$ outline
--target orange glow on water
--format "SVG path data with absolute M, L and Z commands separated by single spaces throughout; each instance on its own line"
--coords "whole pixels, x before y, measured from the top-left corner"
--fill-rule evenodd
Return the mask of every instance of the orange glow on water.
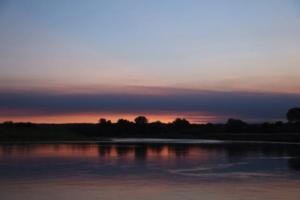
M 12 146 L 8 148 L 2 148 L 0 151 L 0 156 L 5 155 L 8 151 L 12 153 L 14 155 L 20 156 L 27 155 L 25 156 L 40 157 L 96 157 L 98 156 L 97 145 L 77 145 L 59 144 L 55 145 L 55 144 L 51 145 L 45 144 L 43 145 L 28 145 Z
M 121 159 L 128 162 L 134 161 L 137 157 L 143 156 L 149 161 L 158 161 L 162 164 L 166 164 L 164 161 L 168 162 L 174 160 L 179 157 L 183 157 L 190 160 L 205 160 L 215 156 L 214 152 L 210 152 L 204 149 L 198 147 L 194 147 L 190 146 L 185 149 L 177 149 L 169 145 L 147 146 L 130 146 L 108 145 L 86 144 L 87 145 L 73 144 L 50 144 L 36 145 L 33 144 L 29 145 L 15 145 L 4 148 L 5 147 L 0 148 L 0 156 L 6 155 L 8 152 L 12 155 L 20 157 L 24 156 L 49 158 L 50 157 L 61 157 L 84 158 L 102 158 L 100 159 L 115 161 Z M 179 154 L 180 151 L 183 154 Z

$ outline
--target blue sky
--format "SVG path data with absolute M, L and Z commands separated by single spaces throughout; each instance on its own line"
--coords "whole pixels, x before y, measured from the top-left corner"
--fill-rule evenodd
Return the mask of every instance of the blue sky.
M 254 0 L 250 1 L 228 0 L 164 0 L 160 1 L 140 0 L 89 1 L 69 0 L 55 0 L 51 1 L 41 0 L 0 0 L 0 89 L 3 94 L 9 91 L 26 92 L 87 93 L 97 94 L 110 93 L 118 94 L 125 91 L 132 93 L 143 93 L 142 88 L 156 87 L 155 88 L 187 90 L 252 93 L 274 93 L 300 95 L 300 36 L 300 2 L 296 0 Z M 131 88 L 140 88 L 135 91 Z M 144 93 L 150 92 L 147 88 Z

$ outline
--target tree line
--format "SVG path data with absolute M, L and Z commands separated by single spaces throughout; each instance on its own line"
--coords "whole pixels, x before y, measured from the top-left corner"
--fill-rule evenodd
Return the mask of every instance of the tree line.
M 19 123 L 7 122 L 0 124 L 0 141 L 8 140 L 13 141 L 38 140 L 96 140 L 105 138 L 122 137 L 151 138 L 186 138 L 209 139 L 236 140 L 280 141 L 300 142 L 300 108 L 292 108 L 286 113 L 287 122 L 278 121 L 273 123 L 267 122 L 264 123 L 250 124 L 239 119 L 228 119 L 226 123 L 220 124 L 215 123 L 199 124 L 194 124 L 183 118 L 178 118 L 169 123 L 164 123 L 159 121 L 151 122 L 144 116 L 138 116 L 132 121 L 121 119 L 114 123 L 104 118 L 99 119 L 99 122 L 95 124 L 80 123 L 74 124 L 45 124 Z

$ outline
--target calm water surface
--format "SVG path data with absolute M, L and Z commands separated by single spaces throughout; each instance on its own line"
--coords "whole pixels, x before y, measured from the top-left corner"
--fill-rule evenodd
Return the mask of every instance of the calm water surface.
M 84 144 L 21 144 L 17 145 L 7 144 L 0 145 L 0 200 L 7 200 L 27 199 L 34 200 L 64 200 L 68 199 L 77 200 L 81 199 L 94 200 L 99 199 L 115 200 L 119 199 L 128 200 L 175 200 L 180 199 L 197 200 L 202 199 L 225 200 L 274 200 L 278 199 L 293 200 L 300 200 L 300 145 L 294 144 L 264 143 L 255 143 L 179 140 L 116 140 L 112 143 Z

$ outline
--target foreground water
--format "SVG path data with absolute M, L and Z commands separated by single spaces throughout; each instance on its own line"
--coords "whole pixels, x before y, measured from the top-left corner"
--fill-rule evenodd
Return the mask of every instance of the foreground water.
M 300 145 L 294 144 L 265 143 L 228 142 L 189 140 L 114 140 L 116 141 L 94 144 L 21 144 L 17 145 L 7 144 L 0 145 L 0 200 L 17 200 L 21 199 L 40 200 L 64 200 L 68 199 L 77 200 L 81 199 L 94 200 L 115 200 L 119 199 L 128 200 L 142 199 L 147 200 L 205 199 L 224 200 L 274 200 L 278 199 L 293 200 L 300 200 Z

